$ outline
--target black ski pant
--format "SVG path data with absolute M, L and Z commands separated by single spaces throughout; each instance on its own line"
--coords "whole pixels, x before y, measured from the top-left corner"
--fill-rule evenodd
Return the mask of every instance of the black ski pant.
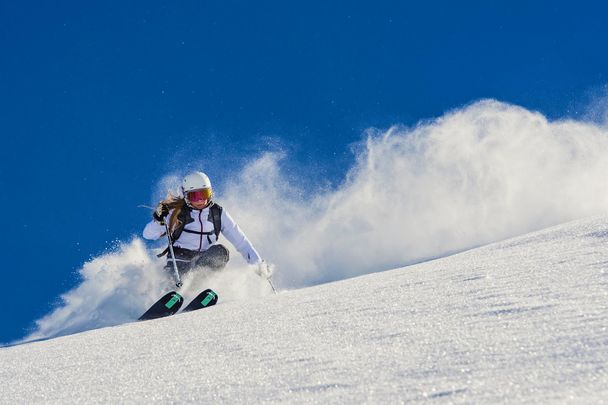
M 223 269 L 229 261 L 229 252 L 227 248 L 220 244 L 217 244 L 202 252 L 190 250 L 173 246 L 177 267 L 181 277 L 196 267 L 204 267 L 215 271 Z M 173 263 L 170 252 L 168 252 L 167 263 L 163 269 L 172 273 L 174 272 Z

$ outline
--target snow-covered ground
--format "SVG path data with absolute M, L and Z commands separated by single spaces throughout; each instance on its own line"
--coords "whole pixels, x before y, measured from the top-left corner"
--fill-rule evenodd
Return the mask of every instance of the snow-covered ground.
M 285 402 L 302 403 L 398 403 L 402 402 L 461 403 L 607 403 L 608 395 L 608 218 L 602 217 L 570 223 L 418 265 L 249 300 L 223 302 L 213 308 L 159 320 L 121 325 L 53 339 L 0 349 L 1 403 L 202 403 L 208 401 L 227 403 Z

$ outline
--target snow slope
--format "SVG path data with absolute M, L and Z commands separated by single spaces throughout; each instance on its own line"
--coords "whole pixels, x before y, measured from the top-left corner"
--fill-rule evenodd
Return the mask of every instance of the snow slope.
M 446 403 L 607 403 L 608 388 L 608 217 L 594 218 L 563 225 L 433 261 L 389 271 L 245 301 L 231 301 L 206 310 L 154 321 L 126 324 L 53 339 L 0 349 L 1 403 L 200 403 L 207 401 L 226 403 L 287 402 L 300 403 L 394 403 L 405 402 Z

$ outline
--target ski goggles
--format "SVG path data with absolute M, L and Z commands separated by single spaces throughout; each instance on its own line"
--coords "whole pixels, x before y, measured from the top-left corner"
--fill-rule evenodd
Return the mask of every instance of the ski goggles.
M 194 202 L 206 200 L 210 199 L 210 198 L 212 194 L 212 190 L 210 188 L 206 188 L 204 189 L 194 190 L 187 193 L 187 197 L 190 202 Z

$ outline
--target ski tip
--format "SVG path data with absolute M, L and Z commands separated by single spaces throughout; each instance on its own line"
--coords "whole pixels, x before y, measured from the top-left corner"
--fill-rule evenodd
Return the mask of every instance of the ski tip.
M 207 289 L 203 291 L 195 298 L 184 308 L 182 312 L 187 312 L 200 309 L 205 308 L 212 306 L 216 304 L 219 298 L 218 294 L 214 291 L 210 289 Z
M 182 305 L 184 300 L 182 296 L 176 291 L 171 291 L 163 296 L 142 315 L 137 320 L 146 320 L 155 319 L 168 316 L 173 315 L 178 312 Z

